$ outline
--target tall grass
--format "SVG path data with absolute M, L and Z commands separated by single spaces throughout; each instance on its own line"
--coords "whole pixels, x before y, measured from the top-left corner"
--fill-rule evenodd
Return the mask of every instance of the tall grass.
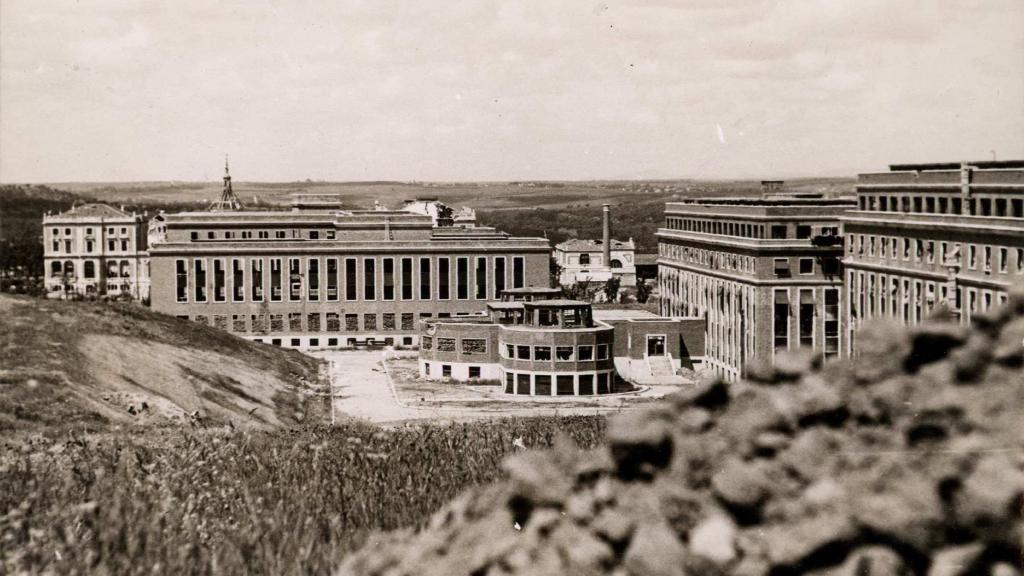
M 417 526 L 445 502 L 469 486 L 498 478 L 500 460 L 513 450 L 517 437 L 528 447 L 549 446 L 558 432 L 566 432 L 584 447 L 594 446 L 604 434 L 604 419 L 596 417 L 512 419 L 442 426 L 418 426 L 387 430 L 360 424 L 292 431 L 247 433 L 160 430 L 142 434 L 118 433 L 81 440 L 73 437 L 57 442 L 41 440 L 3 447 L 0 465 L 0 572 L 110 573 L 115 574 L 168 573 L 208 574 L 237 573 L 272 574 L 327 573 L 345 553 L 363 542 L 370 530 Z

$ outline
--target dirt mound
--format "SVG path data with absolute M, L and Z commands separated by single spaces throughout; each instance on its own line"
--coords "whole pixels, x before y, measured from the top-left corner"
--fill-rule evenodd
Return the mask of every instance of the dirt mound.
M 277 426 L 327 418 L 328 405 L 321 389 L 319 361 L 293 351 L 252 343 L 215 329 L 149 311 L 137 305 L 104 303 L 51 301 L 0 295 L 0 314 L 4 319 L 0 331 L 0 432 L 54 432 L 69 426 L 99 429 L 111 425 L 156 425 L 170 423 L 193 425 Z
M 380 535 L 343 564 L 339 574 L 388 575 L 616 574 L 640 576 L 698 574 L 774 575 L 1020 574 L 1022 530 L 1024 369 L 1024 292 L 1016 290 L 1006 308 L 978 319 L 971 331 L 953 324 L 931 323 L 910 330 L 879 323 L 859 334 L 862 354 L 852 362 L 821 365 L 808 353 L 781 356 L 775 366 L 756 369 L 751 381 L 734 385 L 712 382 L 673 397 L 669 403 L 613 419 L 604 448 L 583 453 L 566 441 L 546 452 L 525 452 L 505 461 L 509 480 L 467 493 L 436 514 L 423 532 Z

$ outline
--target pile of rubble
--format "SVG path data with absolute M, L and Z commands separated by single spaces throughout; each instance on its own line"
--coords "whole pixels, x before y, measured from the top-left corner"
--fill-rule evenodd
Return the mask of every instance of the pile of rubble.
M 952 323 L 930 323 L 908 330 L 889 324 L 870 325 L 858 335 L 859 358 L 821 366 L 812 354 L 786 354 L 773 366 L 754 369 L 748 382 L 738 384 L 706 383 L 657 407 L 614 418 L 605 448 L 581 452 L 566 441 L 545 452 L 525 452 L 507 460 L 508 481 L 468 492 L 439 512 L 424 530 L 377 536 L 343 563 L 341 575 L 401 575 L 606 574 L 643 576 L 697 574 L 773 575 L 830 574 L 854 576 L 912 574 L 933 576 L 1021 574 L 1022 498 L 1024 491 L 1024 291 L 1015 291 L 1006 307 L 975 320 L 971 330 Z

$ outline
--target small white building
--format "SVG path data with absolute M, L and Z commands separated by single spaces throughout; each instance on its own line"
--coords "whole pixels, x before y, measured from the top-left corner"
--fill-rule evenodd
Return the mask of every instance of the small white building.
M 554 258 L 561 268 L 560 283 L 567 286 L 579 282 L 603 283 L 612 277 L 618 277 L 622 287 L 636 287 L 635 245 L 631 237 L 628 241 L 610 240 L 610 249 L 606 257 L 603 240 L 571 239 L 556 245 L 554 249 Z
M 147 228 L 143 224 L 143 216 L 122 211 L 105 204 L 93 203 L 74 207 L 70 210 L 54 215 L 43 215 L 45 285 L 50 298 L 66 298 L 73 295 L 118 296 L 127 295 L 140 300 L 149 298 L 149 261 L 146 242 Z

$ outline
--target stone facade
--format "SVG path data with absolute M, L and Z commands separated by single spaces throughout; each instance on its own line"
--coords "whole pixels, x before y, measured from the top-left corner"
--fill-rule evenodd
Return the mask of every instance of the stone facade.
M 841 218 L 847 246 L 844 260 L 847 297 L 843 315 L 848 353 L 856 351 L 855 333 L 860 323 L 875 318 L 892 318 L 906 325 L 916 324 L 940 308 L 955 312 L 963 323 L 1005 301 L 1008 287 L 1024 278 L 1024 161 L 983 162 L 956 164 L 892 165 L 889 172 L 860 174 L 857 187 L 857 208 Z
M 74 296 L 126 296 L 139 300 L 149 299 L 149 260 L 146 248 L 146 229 L 141 215 L 130 214 L 107 205 L 94 203 L 77 206 L 65 212 L 54 215 L 44 215 L 42 224 L 44 248 L 45 284 L 49 297 L 64 298 Z
M 740 378 L 746 364 L 754 360 L 772 361 L 778 351 L 807 345 L 828 358 L 840 354 L 842 281 L 842 238 L 839 232 L 839 214 L 855 205 L 852 199 L 780 194 L 775 187 L 759 198 L 713 198 L 667 203 L 665 227 L 659 230 L 658 288 L 660 312 L 665 315 L 695 316 L 707 319 L 707 363 L 728 380 Z

